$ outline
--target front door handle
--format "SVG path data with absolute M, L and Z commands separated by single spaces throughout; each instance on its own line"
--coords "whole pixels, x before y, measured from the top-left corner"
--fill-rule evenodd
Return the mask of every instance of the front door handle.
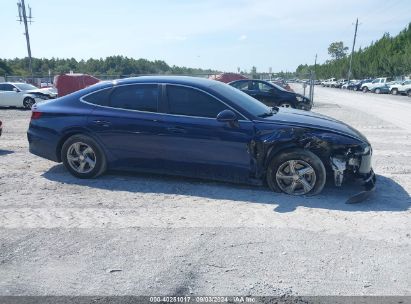
M 181 127 L 170 127 L 166 129 L 168 130 L 167 131 L 171 132 L 172 133 L 187 133 L 186 129 L 185 129 Z
M 105 127 L 109 127 L 111 124 L 111 122 L 110 121 L 102 120 L 94 120 L 93 123 L 97 125 Z

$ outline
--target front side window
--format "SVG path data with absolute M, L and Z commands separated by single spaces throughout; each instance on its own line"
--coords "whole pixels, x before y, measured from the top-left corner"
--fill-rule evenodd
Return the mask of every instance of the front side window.
M 205 93 L 191 88 L 177 86 L 167 85 L 167 93 L 169 109 L 169 113 L 172 114 L 201 117 L 214 118 L 223 110 L 227 109 L 227 106 L 211 96 Z
M 159 95 L 159 90 L 157 85 L 152 85 L 139 84 L 135 85 L 129 85 L 121 86 L 116 88 L 111 95 L 109 105 L 111 107 L 124 109 L 151 112 L 157 112 Z

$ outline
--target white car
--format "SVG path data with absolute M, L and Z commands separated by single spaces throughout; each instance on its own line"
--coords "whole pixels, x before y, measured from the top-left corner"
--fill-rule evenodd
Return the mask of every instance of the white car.
M 324 81 L 322 85 L 326 87 L 335 87 L 337 84 L 337 82 L 335 78 L 329 78 L 331 79 L 326 79 L 328 80 Z
M 411 91 L 411 80 L 407 80 L 401 83 L 394 84 L 390 86 L 390 93 L 394 95 L 403 94 L 407 93 L 410 89 Z
M 367 92 L 373 89 L 384 85 L 393 80 L 391 78 L 383 77 L 381 78 L 377 78 L 375 79 L 371 82 L 364 83 L 362 84 L 360 89 L 364 92 Z
M 0 106 L 7 107 L 23 107 L 27 109 L 31 109 L 31 108 L 36 102 L 40 102 L 48 99 L 55 98 L 58 94 L 53 92 L 48 89 L 39 89 L 31 84 L 23 83 L 15 83 L 5 82 L 0 84 Z

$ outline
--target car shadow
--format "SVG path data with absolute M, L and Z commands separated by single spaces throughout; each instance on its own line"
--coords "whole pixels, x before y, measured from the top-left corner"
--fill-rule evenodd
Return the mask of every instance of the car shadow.
M 96 179 L 78 179 L 69 174 L 61 163 L 49 169 L 42 176 L 49 180 L 67 184 L 116 191 L 124 191 L 134 193 L 153 193 L 179 195 L 185 195 L 205 198 L 245 202 L 249 203 L 268 204 L 275 206 L 273 210 L 280 213 L 291 212 L 300 207 L 359 212 L 382 211 L 394 211 L 399 212 L 408 210 L 411 206 L 411 200 L 409 194 L 400 184 L 389 178 L 381 175 L 377 175 L 377 188 L 371 197 L 365 201 L 355 204 L 345 204 L 346 200 L 351 196 L 363 190 L 361 186 L 349 183 L 340 188 L 336 188 L 332 183 L 327 183 L 321 194 L 314 196 L 292 196 L 270 191 L 267 187 L 243 185 L 221 182 L 216 182 L 190 178 L 141 173 L 110 172 Z
M 30 109 L 28 109 L 20 107 L 10 106 L 11 107 L 0 106 L 0 110 L 15 110 L 19 111 L 24 112 L 30 111 Z
M 0 156 L 6 155 L 14 153 L 14 151 L 8 150 L 4 150 L 0 149 Z

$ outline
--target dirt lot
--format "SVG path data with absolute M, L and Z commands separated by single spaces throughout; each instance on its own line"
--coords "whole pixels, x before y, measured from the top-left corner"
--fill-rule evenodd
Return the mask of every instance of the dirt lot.
M 351 185 L 338 190 L 329 184 L 320 196 L 305 198 L 275 194 L 263 188 L 152 175 L 111 173 L 95 180 L 81 180 L 71 177 L 62 166 L 29 154 L 26 134 L 30 113 L 22 110 L 0 108 L 0 118 L 4 124 L 4 132 L 0 140 L 0 295 L 166 295 L 175 294 L 220 295 L 411 295 L 410 245 L 411 141 L 411 98 L 359 93 L 316 87 L 316 111 L 342 120 L 357 128 L 368 137 L 374 148 L 374 168 L 378 176 L 378 188 L 373 198 L 361 204 L 347 205 L 344 201 L 361 188 Z

